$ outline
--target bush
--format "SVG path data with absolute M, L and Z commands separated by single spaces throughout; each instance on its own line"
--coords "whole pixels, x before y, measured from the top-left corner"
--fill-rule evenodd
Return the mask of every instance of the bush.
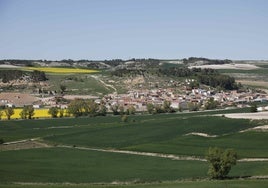
M 250 107 L 250 112 L 257 112 L 257 105 L 255 104 Z
M 128 116 L 127 115 L 123 115 L 121 118 L 122 123 L 123 122 L 127 122 L 128 120 Z
M 0 144 L 3 144 L 4 143 L 4 139 L 2 138 L 0 138 Z

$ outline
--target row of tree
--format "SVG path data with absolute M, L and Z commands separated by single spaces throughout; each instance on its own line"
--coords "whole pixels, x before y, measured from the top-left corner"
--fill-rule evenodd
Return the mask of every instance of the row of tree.
M 199 57 L 189 57 L 188 59 L 184 58 L 183 61 L 184 64 L 195 64 L 197 62 L 202 62 L 203 65 L 216 64 L 229 64 L 233 63 L 232 60 L 225 59 L 225 60 L 214 59 L 210 59 Z
M 24 106 L 22 110 L 19 115 L 23 119 L 32 119 L 35 113 L 34 114 L 34 109 L 32 105 L 28 105 L 30 106 Z M 12 107 L 7 107 L 2 111 L 0 111 L 0 119 L 1 121 L 3 114 L 4 116 L 4 113 L 8 120 L 12 119 L 11 118 L 11 116 L 13 116 L 15 112 L 14 113 L 14 108 Z
M 5 114 L 8 120 L 10 120 L 12 115 L 14 114 L 14 108 L 10 107 L 5 108 L 3 111 L 0 111 L 0 119 L 2 119 L 2 116 Z
M 227 75 L 223 75 L 219 74 L 220 75 L 198 75 L 198 79 L 200 82 L 201 83 L 215 88 L 217 87 L 222 88 L 228 90 L 232 90 L 240 88 L 238 87 L 240 86 L 235 83 L 235 79 L 234 78 Z
M 116 104 L 117 105 L 112 105 L 110 108 L 111 112 L 112 110 L 113 115 L 133 115 L 136 113 L 136 109 L 133 105 L 129 106 L 126 110 L 124 107 L 125 106 L 120 106 Z
M 171 107 L 171 102 L 169 101 L 163 101 L 165 102 L 161 105 L 160 104 L 156 104 L 148 103 L 147 106 L 147 110 L 149 114 L 153 114 L 166 113 L 172 113 L 176 111 Z

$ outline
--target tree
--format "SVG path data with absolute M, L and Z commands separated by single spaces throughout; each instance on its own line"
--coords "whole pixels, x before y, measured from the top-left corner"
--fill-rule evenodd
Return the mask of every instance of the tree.
M 34 114 L 34 109 L 32 105 L 28 106 L 27 107 L 28 115 L 28 119 L 32 119 L 32 117 L 33 117 L 35 113 Z
M 158 104 L 157 103 L 154 107 L 154 112 L 152 113 L 156 114 L 163 113 L 165 112 L 162 105 Z
M 119 114 L 118 110 L 119 106 L 115 104 L 114 106 L 113 104 L 110 108 L 113 113 L 113 115 L 118 115 Z
M 11 107 L 7 107 L 4 111 L 6 115 L 8 120 L 10 120 L 11 116 L 14 115 L 14 109 Z
M 250 112 L 254 112 L 252 113 L 259 111 L 257 109 L 257 105 L 255 104 L 250 107 Z
M 5 142 L 3 138 L 0 138 L 0 144 L 3 144 Z
M 48 114 L 50 114 L 52 118 L 57 118 L 57 117 L 59 110 L 57 107 L 51 107 L 50 109 L 49 107 Z
M 21 114 L 19 114 L 22 119 L 26 119 L 28 115 L 27 111 L 28 110 L 24 107 L 20 113 Z
M 134 115 L 136 112 L 136 110 L 134 106 L 132 104 L 131 107 L 130 105 L 126 111 L 126 114 L 129 115 Z
M 120 105 L 122 106 L 119 106 L 119 113 L 120 115 L 124 115 L 125 113 L 124 106 Z
M 153 114 L 154 112 L 154 105 L 152 103 L 148 103 L 147 106 L 147 110 L 149 114 Z
M 99 109 L 99 105 L 94 102 L 94 100 L 89 100 L 84 102 L 86 103 L 83 105 L 85 109 L 85 115 L 89 115 L 94 117 L 95 116 L 96 116 Z
M 83 99 L 76 99 L 72 101 L 71 101 L 68 107 L 68 109 L 69 113 L 75 115 L 73 116 L 77 117 L 84 115 L 87 115 L 89 113 L 90 109 L 89 109 L 87 104 L 86 103 Z
M 3 111 L 0 111 L 0 120 L 1 120 L 3 115 Z
M 205 105 L 205 109 L 207 110 L 211 109 L 215 109 L 217 107 L 218 103 L 219 102 L 215 101 L 213 97 L 209 99 Z
M 199 104 L 193 102 L 189 102 L 188 105 L 189 112 L 190 111 L 198 111 L 199 109 Z
M 48 80 L 44 72 L 42 71 L 34 70 L 32 73 L 31 78 L 32 78 L 34 82 L 44 81 Z
M 216 179 L 221 179 L 225 178 L 231 169 L 232 166 L 236 164 L 237 158 L 237 154 L 234 150 L 230 149 L 223 150 L 223 149 L 215 147 L 216 148 L 209 148 L 206 158 L 209 163 L 209 167 L 208 174 L 211 178 Z
M 64 115 L 64 109 L 60 109 L 59 112 L 59 116 L 61 119 Z
M 176 111 L 171 107 L 171 102 L 166 100 L 165 100 L 163 104 L 163 109 L 165 113 L 171 113 Z
M 64 85 L 60 85 L 61 94 L 63 94 L 66 90 L 67 87 Z
M 102 103 L 99 107 L 98 115 L 102 116 L 106 116 L 107 112 L 107 109 L 105 105 L 103 104 Z

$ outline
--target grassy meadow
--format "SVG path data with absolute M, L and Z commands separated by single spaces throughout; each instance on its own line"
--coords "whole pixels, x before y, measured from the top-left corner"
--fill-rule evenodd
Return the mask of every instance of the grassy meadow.
M 68 94 L 86 94 L 90 93 L 93 95 L 107 94 L 112 92 L 115 90 L 112 90 L 104 85 L 98 80 L 90 76 L 90 74 L 75 74 L 71 75 L 57 74 L 49 74 L 47 76 L 49 80 L 51 90 L 58 90 L 60 89 L 60 85 L 65 85 L 67 89 Z

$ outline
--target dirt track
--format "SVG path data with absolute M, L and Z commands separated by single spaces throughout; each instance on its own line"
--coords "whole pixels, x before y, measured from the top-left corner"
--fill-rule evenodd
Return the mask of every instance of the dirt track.
M 66 148 L 82 150 L 95 151 L 113 153 L 127 154 L 132 155 L 136 155 L 154 157 L 164 158 L 173 160 L 200 161 L 206 162 L 207 161 L 207 159 L 196 156 L 182 156 L 171 154 L 155 153 L 147 152 L 129 151 L 123 150 L 109 149 L 93 148 L 76 146 L 66 145 L 61 145 L 55 146 L 49 145 L 43 142 L 41 142 L 35 139 L 30 139 L 28 140 L 24 140 L 12 142 L 7 143 L 0 145 L 0 152 L 2 151 L 15 150 L 32 149 L 37 148 L 44 148 L 55 147 Z M 268 158 L 246 158 L 238 160 L 240 162 L 247 162 L 268 161 Z
M 0 145 L 0 151 L 15 150 L 29 149 L 38 148 L 44 148 L 51 147 L 51 146 L 45 143 L 39 142 L 35 140 L 23 140 L 21 141 L 5 143 Z

